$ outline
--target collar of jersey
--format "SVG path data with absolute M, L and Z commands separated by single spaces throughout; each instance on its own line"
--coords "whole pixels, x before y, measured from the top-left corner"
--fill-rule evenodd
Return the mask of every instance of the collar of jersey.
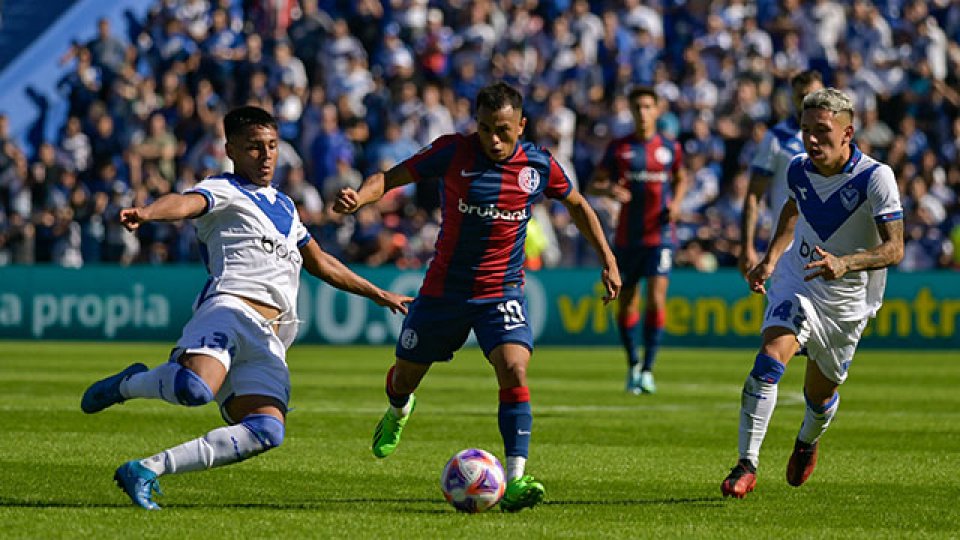
M 855 143 L 851 142 L 850 144 L 851 150 L 851 156 L 838 174 L 848 174 L 852 173 L 854 169 L 861 159 L 863 155 L 862 152 Z M 823 176 L 816 167 L 811 159 L 807 158 L 806 163 L 806 168 L 808 171 Z
M 248 191 L 256 191 L 261 188 L 272 187 L 272 183 L 267 186 L 260 186 L 237 174 L 228 172 L 223 172 L 222 176 L 230 181 L 235 186 Z

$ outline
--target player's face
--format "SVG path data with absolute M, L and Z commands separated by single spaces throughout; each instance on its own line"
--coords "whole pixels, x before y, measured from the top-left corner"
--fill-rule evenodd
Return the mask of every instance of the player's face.
M 656 129 L 656 124 L 659 114 L 659 110 L 657 101 L 653 96 L 643 95 L 634 99 L 631 103 L 630 110 L 635 123 L 637 133 L 647 138 L 653 135 Z
M 507 105 L 495 111 L 482 107 L 477 111 L 477 132 L 484 153 L 492 160 L 496 162 L 504 161 L 512 156 L 517 142 L 524 131 L 526 120 L 522 115 L 522 111 L 514 109 L 511 105 Z
M 806 151 L 816 167 L 823 172 L 834 174 L 840 171 L 849 155 L 848 151 L 854 130 L 850 113 L 844 112 L 835 113 L 822 109 L 808 109 L 803 111 L 800 122 L 803 142 Z
M 278 134 L 275 128 L 266 126 L 250 125 L 235 135 L 226 143 L 226 153 L 234 163 L 234 173 L 260 186 L 268 186 L 273 179 L 278 155 Z

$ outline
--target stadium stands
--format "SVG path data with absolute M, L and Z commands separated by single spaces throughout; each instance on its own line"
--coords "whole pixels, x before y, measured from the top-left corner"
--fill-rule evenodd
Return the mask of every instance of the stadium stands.
M 442 132 L 472 130 L 471 99 L 482 85 L 498 78 L 520 87 L 527 97 L 528 138 L 550 148 L 582 187 L 608 140 L 632 128 L 623 94 L 633 84 L 652 84 L 667 100 L 661 130 L 682 141 L 694 186 L 685 201 L 678 263 L 704 271 L 736 263 L 739 219 L 749 159 L 767 127 L 790 113 L 785 80 L 798 68 L 820 68 L 827 82 L 854 95 L 860 112 L 857 141 L 864 150 L 893 165 L 904 199 L 908 253 L 900 269 L 959 268 L 960 191 L 960 3 L 911 0 L 610 1 L 590 0 L 492 1 L 378 0 L 169 0 L 152 4 L 145 16 L 76 30 L 77 43 L 46 55 L 50 108 L 67 113 L 53 128 L 34 130 L 29 144 L 11 126 L 23 109 L 0 100 L 0 264 L 188 263 L 199 259 L 190 223 L 152 224 L 134 237 L 115 221 L 119 208 L 190 187 L 197 179 L 228 166 L 218 121 L 230 106 L 252 102 L 276 113 L 284 141 L 277 181 L 299 204 L 304 220 L 325 248 L 351 263 L 417 268 L 429 258 L 438 227 L 436 185 L 425 184 L 392 194 L 371 211 L 344 218 L 326 208 L 337 189 L 408 156 Z M 591 264 L 590 252 L 575 238 L 563 206 L 547 205 L 537 211 L 548 244 L 539 260 L 547 267 Z M 616 214 L 610 201 L 594 201 L 604 219 Z M 25 86 L 4 88 L 22 96 Z M 17 0 L 4 0 L 10 14 Z

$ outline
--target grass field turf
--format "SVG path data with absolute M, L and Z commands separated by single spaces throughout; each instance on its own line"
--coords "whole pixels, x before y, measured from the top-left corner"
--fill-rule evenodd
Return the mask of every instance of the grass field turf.
M 1 342 L 0 351 L 0 538 L 434 538 L 658 538 L 721 537 L 944 538 L 960 536 L 960 365 L 957 352 L 860 351 L 844 387 L 839 415 L 822 443 L 821 461 L 809 483 L 797 490 L 784 482 L 785 465 L 802 416 L 802 359 L 795 360 L 781 383 L 780 400 L 764 447 L 757 490 L 743 501 L 721 499 L 719 484 L 736 460 L 737 416 L 741 383 L 752 363 L 753 351 L 665 349 L 659 358 L 657 396 L 633 396 L 623 393 L 624 362 L 619 348 L 538 349 L 529 372 L 535 420 L 529 470 L 545 483 L 548 495 L 541 507 L 517 514 L 459 515 L 443 501 L 437 483 L 446 458 L 464 447 L 482 447 L 503 458 L 496 420 L 496 387 L 492 373 L 477 349 L 466 349 L 449 365 L 436 365 L 417 394 L 420 402 L 395 456 L 377 461 L 369 452 L 370 435 L 386 404 L 381 385 L 393 351 L 389 348 L 294 346 L 289 357 L 293 380 L 293 406 L 283 447 L 243 463 L 209 471 L 162 477 L 161 513 L 135 509 L 111 481 L 114 469 L 125 460 L 142 457 L 200 435 L 221 424 L 215 405 L 190 410 L 155 401 L 136 400 L 88 417 L 79 411 L 79 398 L 88 384 L 139 359 L 153 366 L 165 358 L 169 344 Z

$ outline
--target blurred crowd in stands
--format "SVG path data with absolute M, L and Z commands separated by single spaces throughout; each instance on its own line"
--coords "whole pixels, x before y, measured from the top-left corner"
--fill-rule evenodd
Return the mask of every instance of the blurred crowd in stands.
M 345 218 L 329 210 L 337 190 L 408 157 L 443 133 L 473 131 L 472 100 L 480 87 L 504 79 L 524 91 L 528 139 L 548 148 L 583 189 L 607 142 L 634 129 L 624 95 L 633 84 L 652 85 L 665 100 L 658 129 L 681 142 L 692 186 L 684 201 L 677 264 L 705 271 L 736 264 L 741 206 L 748 186 L 750 159 L 767 128 L 791 113 L 787 78 L 799 69 L 818 68 L 827 83 L 853 95 L 859 112 L 856 141 L 864 151 L 892 165 L 904 200 L 907 247 L 901 270 L 960 267 L 960 85 L 960 1 L 952 0 L 237 0 L 161 0 L 137 27 L 114 29 L 103 19 L 95 39 L 63 51 L 61 92 L 69 101 L 69 116 L 58 139 L 46 141 L 27 156 L 12 139 L 0 104 L 0 264 L 49 263 L 72 267 L 101 263 L 159 263 L 199 261 L 191 223 L 152 223 L 134 236 L 117 223 L 118 209 L 191 187 L 198 179 L 229 169 L 220 119 L 226 110 L 240 104 L 256 104 L 277 115 L 282 143 L 276 184 L 297 202 L 303 220 L 324 248 L 348 263 L 419 268 L 431 257 L 439 225 L 437 184 L 426 182 L 391 192 L 380 204 Z M 539 203 L 526 247 L 532 268 L 594 264 L 561 204 Z M 608 227 L 616 215 L 615 201 L 592 200 Z M 761 219 L 760 250 L 774 223 Z

